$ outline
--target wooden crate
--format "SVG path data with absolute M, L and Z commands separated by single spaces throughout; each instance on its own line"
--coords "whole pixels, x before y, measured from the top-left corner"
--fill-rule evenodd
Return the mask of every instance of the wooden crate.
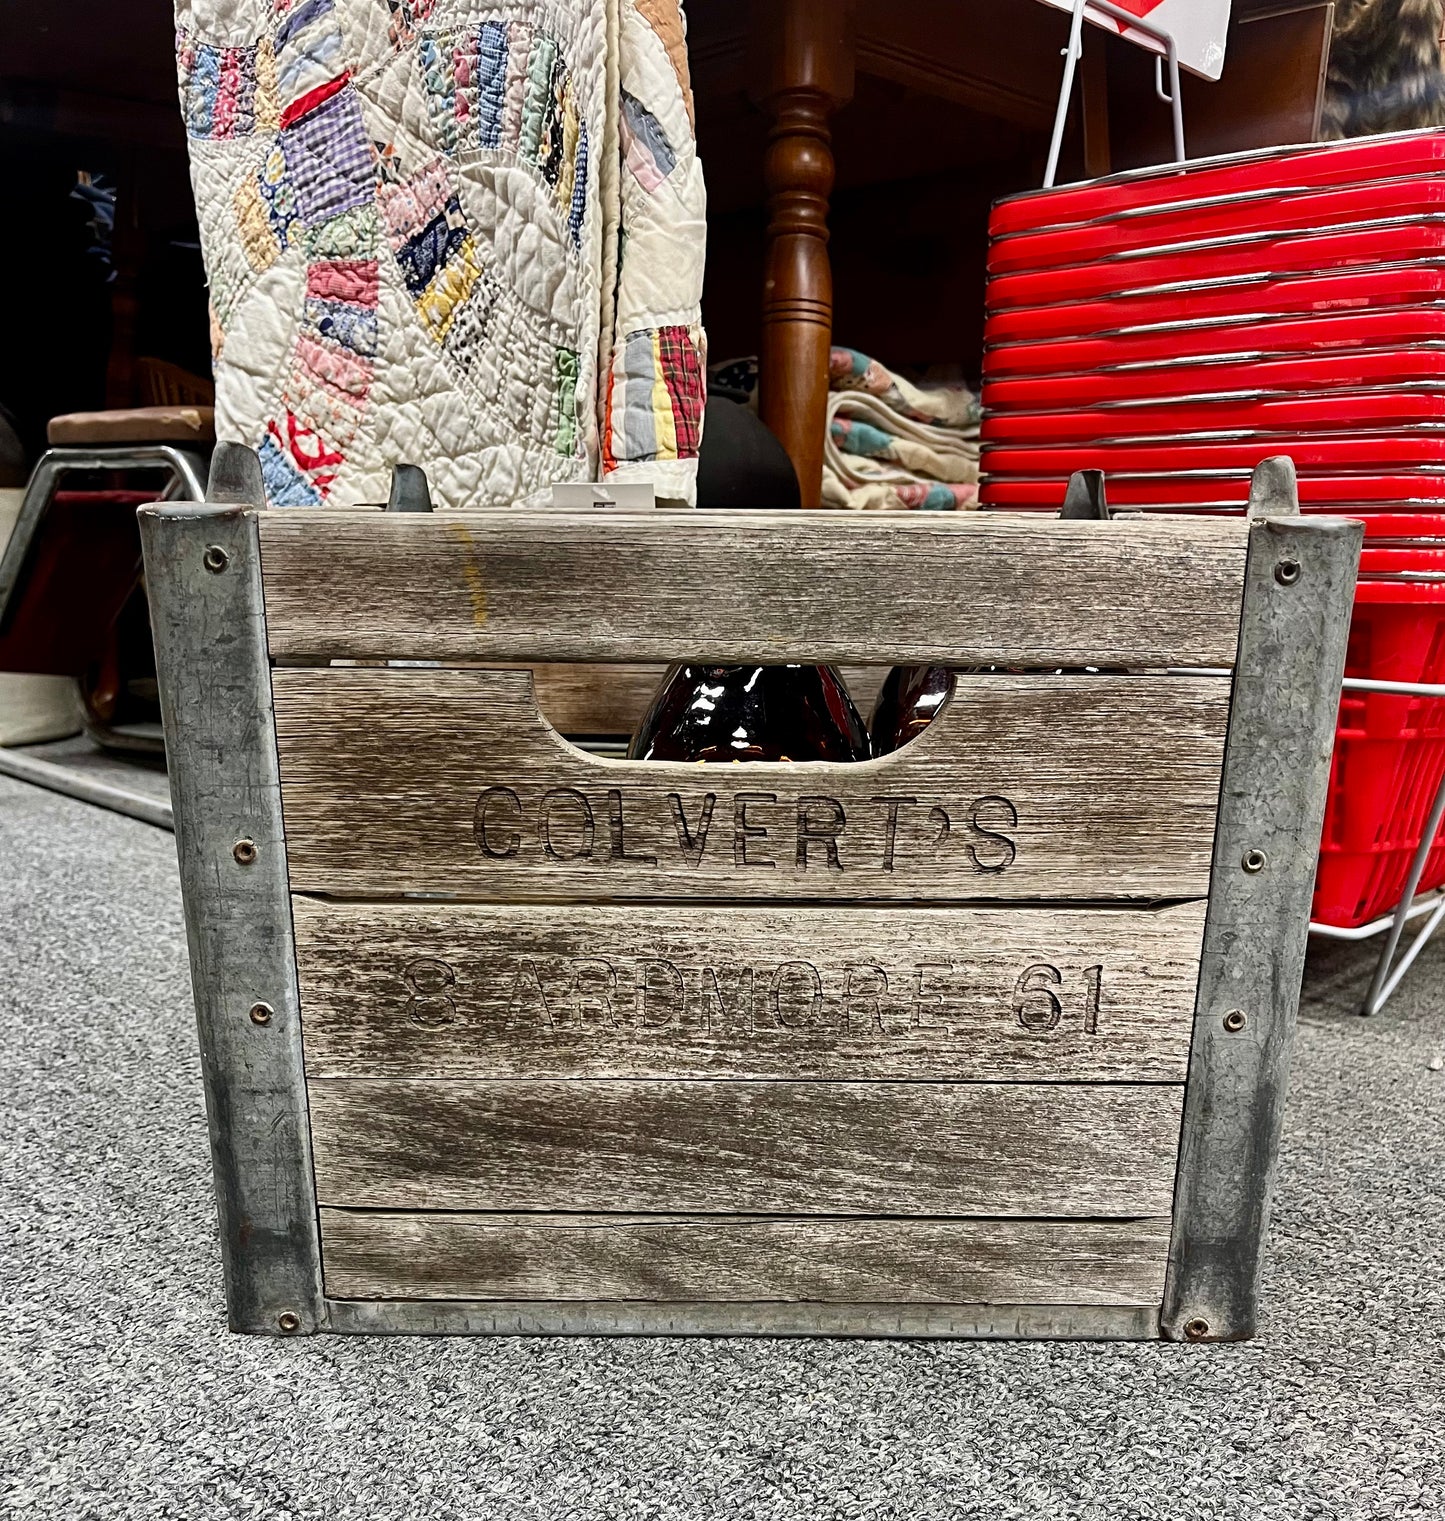
M 170 504 L 142 511 L 232 1324 L 245 1332 L 729 1333 L 1241 1339 L 1254 1331 L 1256 1289 L 1361 527 L 1322 518 L 1049 520 L 978 515 L 528 513 L 418 516 Z M 960 676 L 951 704 L 912 747 L 864 765 L 644 765 L 583 754 L 540 716 L 527 663 L 656 663 L 682 657 L 724 663 L 783 661 L 1024 667 L 1041 674 Z M 1081 666 L 1127 667 L 1129 675 L 1043 674 Z

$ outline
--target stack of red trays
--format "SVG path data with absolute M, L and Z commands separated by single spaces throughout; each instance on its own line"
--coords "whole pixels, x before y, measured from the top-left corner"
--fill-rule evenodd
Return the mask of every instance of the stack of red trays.
M 983 397 L 983 506 L 1058 511 L 1069 474 L 1080 468 L 1104 469 L 1113 506 L 1235 512 L 1246 505 L 1252 468 L 1268 455 L 1288 454 L 1296 460 L 1303 510 L 1362 513 L 1445 511 L 1445 132 L 1434 130 L 1211 160 L 1017 196 L 993 210 Z
M 1445 700 L 1417 695 L 1346 690 L 1342 699 L 1315 894 L 1314 918 L 1352 928 L 1390 911 L 1400 898 L 1445 769 Z M 1365 518 L 1366 535 L 1346 664 L 1347 676 L 1415 684 L 1445 684 L 1445 517 L 1381 514 Z M 1445 885 L 1445 846 L 1436 839 L 1419 885 L 1424 892 Z

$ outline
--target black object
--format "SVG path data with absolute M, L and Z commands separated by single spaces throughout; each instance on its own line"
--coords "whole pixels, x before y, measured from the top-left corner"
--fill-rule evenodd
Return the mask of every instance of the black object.
M 698 462 L 698 507 L 704 509 L 800 509 L 801 494 L 793 464 L 779 440 L 753 412 L 735 402 L 711 395 L 706 404 L 704 427 Z
M 708 761 L 860 761 L 869 757 L 868 734 L 840 676 L 833 668 L 795 665 L 740 667 L 682 664 L 671 667 L 631 743 L 629 758 L 641 760 Z
M 741 667 L 682 664 L 671 666 L 628 750 L 632 759 L 699 761 L 857 761 L 868 757 L 867 731 L 839 675 L 831 668 L 790 665 Z M 792 462 L 780 443 L 755 414 L 733 401 L 715 395 L 708 398 L 698 477 L 699 509 L 800 509 L 801 495 Z

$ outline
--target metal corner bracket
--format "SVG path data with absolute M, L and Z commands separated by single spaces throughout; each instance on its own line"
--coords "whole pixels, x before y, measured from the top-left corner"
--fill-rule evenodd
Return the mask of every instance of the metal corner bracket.
M 257 510 L 245 504 L 160 504 L 139 512 L 171 781 L 172 800 L 214 1168 L 229 1320 L 233 1330 L 283 1335 L 312 1332 L 324 1327 L 318 1228 L 261 573 Z
M 1254 1335 L 1259 1279 L 1301 982 L 1314 879 L 1363 526 L 1347 519 L 1252 515 L 1237 660 L 1185 1100 L 1170 1259 L 1160 1326 L 1165 1338 L 1190 1341 L 1238 1341 Z M 1270 461 L 1256 487 L 1257 500 L 1293 498 L 1291 472 Z

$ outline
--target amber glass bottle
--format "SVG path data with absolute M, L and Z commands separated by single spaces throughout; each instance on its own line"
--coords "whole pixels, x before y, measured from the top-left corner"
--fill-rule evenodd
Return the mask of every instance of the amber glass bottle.
M 893 667 L 886 679 L 877 700 L 870 724 L 872 755 L 879 756 L 893 752 L 917 737 L 931 724 L 952 689 L 954 672 L 950 668 L 938 666 Z
M 857 761 L 869 758 L 868 732 L 839 675 L 832 668 L 795 665 L 739 667 L 685 664 L 672 666 L 630 744 L 629 758 L 641 760 L 702 761 Z

